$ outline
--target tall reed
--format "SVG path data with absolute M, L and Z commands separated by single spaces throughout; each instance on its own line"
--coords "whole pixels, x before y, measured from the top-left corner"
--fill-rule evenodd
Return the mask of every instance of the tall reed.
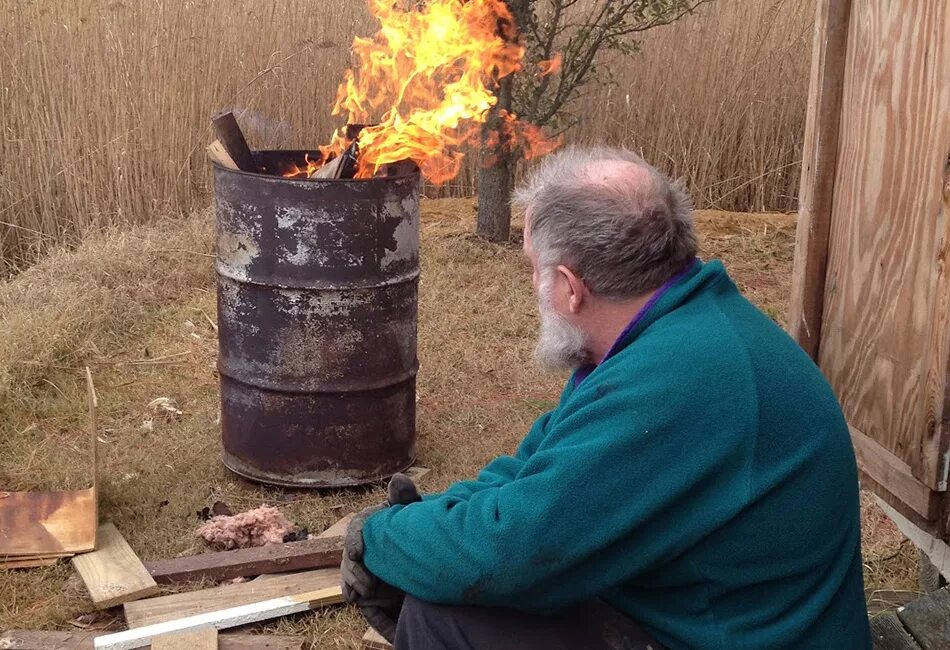
M 91 230 L 190 211 L 208 199 L 210 178 L 203 148 L 210 139 L 209 117 L 220 108 L 234 108 L 253 147 L 311 148 L 323 142 L 340 121 L 328 112 L 348 57 L 352 35 L 372 33 L 373 24 L 361 0 L 155 0 L 76 0 L 59 4 L 45 0 L 0 0 L 0 277 L 36 260 L 52 247 L 73 244 Z M 702 13 L 646 36 L 640 57 L 615 60 L 616 86 L 593 89 L 581 108 L 584 119 L 567 140 L 605 140 L 635 147 L 673 173 L 686 177 L 698 205 L 735 209 L 794 209 L 806 89 L 813 0 L 720 0 Z M 429 195 L 471 195 L 478 163 L 471 157 L 459 177 L 442 188 L 426 188 Z

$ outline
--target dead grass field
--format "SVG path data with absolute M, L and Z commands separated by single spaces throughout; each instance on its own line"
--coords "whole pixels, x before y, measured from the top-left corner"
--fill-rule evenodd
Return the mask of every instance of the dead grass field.
M 368 15 L 365 0 L 197 0 L 193 1 L 75 0 L 68 2 L 0 0 L 0 277 L 19 271 L 62 243 L 76 245 L 86 234 L 116 225 L 150 222 L 164 215 L 184 217 L 208 202 L 211 180 L 204 150 L 211 138 L 209 116 L 223 108 L 235 110 L 253 148 L 315 148 L 341 123 L 329 110 L 350 55 L 352 36 L 372 34 L 376 27 Z M 616 84 L 590 87 L 570 111 L 582 120 L 566 140 L 608 142 L 636 149 L 667 172 L 685 178 L 699 208 L 795 211 L 815 0 L 718 0 L 678 23 L 643 35 L 639 56 L 613 57 L 608 66 Z M 427 191 L 432 196 L 472 196 L 478 158 L 470 154 L 458 179 Z
M 47 489 L 81 485 L 85 455 L 83 389 L 79 367 L 91 364 L 100 394 L 101 518 L 112 520 L 143 560 L 203 551 L 193 534 L 198 510 L 221 498 L 235 510 L 274 503 L 293 521 L 317 532 L 344 514 L 381 500 L 380 487 L 319 493 L 266 488 L 238 479 L 221 466 L 217 417 L 216 340 L 205 314 L 214 319 L 211 214 L 207 209 L 187 219 L 93 236 L 72 253 L 57 253 L 0 287 L 0 485 L 7 489 Z M 419 463 L 433 469 L 421 486 L 431 492 L 472 474 L 495 454 L 512 451 L 535 417 L 556 401 L 563 378 L 541 374 L 529 363 L 536 329 L 535 304 L 519 248 L 489 245 L 470 235 L 475 212 L 470 198 L 423 201 L 420 303 Z M 794 217 L 786 215 L 699 212 L 704 257 L 722 257 L 742 290 L 768 314 L 781 322 L 786 306 L 794 241 Z M 77 614 L 92 610 L 68 563 L 52 567 L 0 573 L 0 628 L 63 628 Z M 911 546 L 867 498 L 863 514 L 867 589 L 915 589 L 916 557 Z M 365 626 L 352 609 L 338 608 L 273 623 L 267 629 L 306 634 L 318 648 L 355 648 Z M 157 424 L 151 433 L 140 429 L 147 402 L 160 395 L 174 399 L 184 414 L 178 421 Z M 130 365 L 118 362 L 179 355 L 154 364 Z M 99 623 L 117 625 L 122 622 L 106 615 Z

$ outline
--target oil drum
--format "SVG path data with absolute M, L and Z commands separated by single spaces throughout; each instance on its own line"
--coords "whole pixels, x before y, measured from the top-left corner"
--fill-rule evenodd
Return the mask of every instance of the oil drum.
M 237 171 L 213 165 L 217 248 L 216 258 L 221 418 L 224 464 L 238 474 L 261 482 L 298 487 L 329 487 L 355 485 L 380 480 L 410 466 L 415 456 L 415 383 L 417 368 L 417 289 L 419 269 L 419 172 L 414 167 L 386 176 L 363 180 L 288 178 L 274 174 Z M 303 157 L 304 151 L 263 151 L 253 153 L 263 169 L 280 169 Z

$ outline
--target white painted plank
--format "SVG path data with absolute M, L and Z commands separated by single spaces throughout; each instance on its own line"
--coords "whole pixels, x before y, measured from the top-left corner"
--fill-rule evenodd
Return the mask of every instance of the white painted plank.
M 271 599 L 259 602 L 191 616 L 97 637 L 94 641 L 94 647 L 98 650 L 125 650 L 149 646 L 152 640 L 157 636 L 194 629 L 209 625 L 217 629 L 229 628 L 305 611 L 318 606 L 339 601 L 340 587 L 332 587 L 295 595 Z

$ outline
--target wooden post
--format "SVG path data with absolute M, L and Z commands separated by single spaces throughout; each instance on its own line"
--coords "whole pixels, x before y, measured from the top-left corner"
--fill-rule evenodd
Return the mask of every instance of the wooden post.
M 831 217 L 837 160 L 841 104 L 852 0 L 818 0 L 800 188 L 800 201 L 790 305 L 788 319 L 789 333 L 813 359 L 817 360 L 820 337 Z

